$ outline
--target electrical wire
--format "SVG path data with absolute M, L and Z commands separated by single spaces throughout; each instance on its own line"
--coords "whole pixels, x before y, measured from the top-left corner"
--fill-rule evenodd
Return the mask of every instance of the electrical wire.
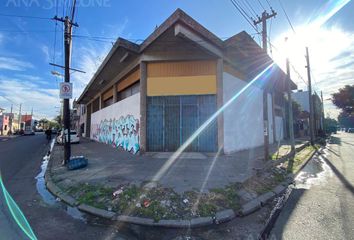
M 266 0 L 267 3 L 270 9 L 272 9 L 271 5 L 269 1 L 270 0 Z
M 248 6 L 250 10 L 251 8 L 251 10 L 254 14 L 256 17 L 256 19 L 258 14 L 257 13 L 249 2 L 248 0 L 243 0 Z
M 52 30 L 18 30 L 4 29 L 0 29 L 0 32 L 13 33 L 46 33 L 55 32 Z
M 244 11 L 236 1 L 237 0 L 230 0 L 230 1 L 233 5 L 238 11 L 242 16 L 251 26 L 256 32 L 259 32 L 257 28 L 254 25 L 249 19 L 250 17 L 246 14 L 245 16 Z
M 257 0 L 259 4 L 263 10 L 266 10 L 260 0 Z
M 283 5 L 282 4 L 281 0 L 278 0 L 281 8 L 282 8 L 282 10 L 284 14 L 285 15 L 288 22 L 293 32 L 296 33 L 296 32 L 293 26 L 287 13 Z
M 55 21 L 55 32 L 54 36 L 53 51 L 53 62 L 55 65 L 56 61 L 56 49 L 57 37 L 57 33 L 58 23 L 59 22 Z M 56 7 L 55 13 L 57 17 L 58 14 L 58 0 L 55 1 Z M 59 90 L 59 85 L 58 78 L 57 76 L 54 76 L 56 81 L 57 87 Z M 53 65 L 53 72 L 55 68 Z
M 273 18 L 271 18 L 270 23 L 269 32 L 268 36 L 269 34 L 268 38 L 269 36 L 269 42 L 270 42 L 271 36 L 272 26 Z M 271 56 L 273 56 L 272 53 L 272 45 L 270 44 L 270 50 Z
M 247 15 L 251 15 L 251 20 L 253 20 L 257 19 L 257 14 L 256 14 L 251 10 L 253 9 L 250 9 L 249 5 L 246 4 L 247 1 L 243 0 L 241 0 L 239 3 L 239 4 L 241 7 L 241 3 L 242 1 L 242 5 L 247 9 L 249 14 Z
M 36 16 L 22 15 L 8 14 L 0 13 L 0 16 L 5 17 L 9 17 L 24 18 L 34 19 L 49 20 L 53 18 L 43 17 Z

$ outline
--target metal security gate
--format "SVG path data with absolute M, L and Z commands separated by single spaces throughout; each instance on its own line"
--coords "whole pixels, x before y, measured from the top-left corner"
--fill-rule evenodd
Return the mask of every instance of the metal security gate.
M 147 151 L 162 151 L 169 152 L 176 151 L 216 110 L 216 95 L 195 95 L 193 96 L 179 96 L 157 97 L 147 97 Z M 215 120 L 189 145 L 186 151 L 215 152 L 217 148 L 217 125 Z

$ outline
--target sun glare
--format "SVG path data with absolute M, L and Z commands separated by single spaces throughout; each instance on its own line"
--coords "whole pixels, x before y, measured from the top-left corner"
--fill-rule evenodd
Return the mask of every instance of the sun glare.
M 305 47 L 309 47 L 310 51 L 310 59 L 312 67 L 312 72 L 319 76 L 327 72 L 332 68 L 335 68 L 337 63 L 332 60 L 340 53 L 344 51 L 353 44 L 353 34 L 343 31 L 339 25 L 334 25 L 329 27 L 324 24 L 351 0 L 332 1 L 325 3 L 322 8 L 318 10 L 317 14 L 304 25 L 295 27 L 296 32 L 288 31 L 280 35 L 274 42 L 275 48 L 273 52 L 273 57 L 276 63 L 285 71 L 285 60 L 288 56 L 292 65 L 296 67 L 301 76 L 306 77 L 305 60 Z M 292 78 L 298 85 L 300 89 L 306 86 L 302 79 L 301 81 L 297 74 L 292 74 Z

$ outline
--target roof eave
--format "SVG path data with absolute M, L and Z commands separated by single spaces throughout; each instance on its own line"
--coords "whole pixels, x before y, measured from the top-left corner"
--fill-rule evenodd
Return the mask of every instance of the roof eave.
M 107 56 L 105 58 L 103 62 L 102 62 L 97 70 L 89 82 L 80 96 L 77 100 L 77 104 L 81 104 L 83 98 L 89 89 L 96 80 L 96 79 L 98 76 L 102 71 L 117 49 L 121 47 L 126 49 L 130 51 L 138 53 L 139 51 L 140 46 L 127 40 L 123 38 L 118 38 L 111 49 Z

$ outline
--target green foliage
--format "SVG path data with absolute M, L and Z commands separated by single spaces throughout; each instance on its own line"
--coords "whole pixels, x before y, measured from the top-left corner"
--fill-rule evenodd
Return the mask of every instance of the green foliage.
M 219 199 L 216 199 L 216 201 L 217 205 L 221 205 L 225 208 L 231 208 L 235 210 L 237 210 L 240 208 L 239 199 L 237 192 L 241 188 L 239 184 L 232 184 L 228 186 L 227 186 L 224 188 L 220 188 L 212 189 L 211 192 L 213 192 L 219 195 Z
M 341 112 L 352 113 L 354 112 L 354 85 L 347 85 L 343 88 L 339 89 L 340 90 L 336 93 L 332 94 L 332 101 L 334 105 L 335 105 L 343 111 Z
M 213 204 L 207 203 L 199 203 L 198 208 L 198 212 L 201 217 L 206 217 L 210 216 L 215 215 L 216 211 L 217 211 L 217 207 Z
M 106 206 L 112 197 L 113 190 L 112 188 L 108 188 L 96 185 L 83 184 L 79 184 L 79 185 L 71 187 L 66 191 L 70 194 L 74 196 L 78 200 L 80 204 L 85 204 L 93 206 L 98 208 L 105 209 Z

